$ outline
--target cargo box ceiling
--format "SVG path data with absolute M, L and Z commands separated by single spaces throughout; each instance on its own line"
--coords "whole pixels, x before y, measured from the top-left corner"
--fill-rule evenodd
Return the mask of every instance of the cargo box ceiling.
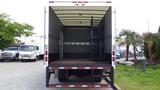
M 64 26 L 90 26 L 91 24 L 91 17 L 93 17 L 93 25 L 96 26 L 97 26 L 103 17 L 106 13 L 109 8 L 110 7 L 102 6 L 53 6 L 52 8 L 57 16 L 58 16 L 60 20 Z

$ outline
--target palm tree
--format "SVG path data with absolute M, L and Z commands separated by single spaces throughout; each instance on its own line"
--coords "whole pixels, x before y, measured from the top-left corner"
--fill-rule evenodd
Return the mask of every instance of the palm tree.
M 124 36 L 124 42 L 120 42 L 123 43 L 127 44 L 126 45 L 126 61 L 128 61 L 129 47 L 131 45 L 133 45 L 133 50 L 134 52 L 133 51 L 134 57 L 135 62 L 137 58 L 136 55 L 136 51 L 138 51 L 137 48 L 138 45 L 142 45 L 143 44 L 143 40 L 142 36 L 137 33 L 133 31 L 128 30 L 124 30 L 120 33 L 120 37 Z
M 153 64 L 153 55 L 154 57 L 153 50 L 154 40 L 153 36 L 155 36 L 151 33 L 146 33 L 148 34 L 144 34 L 144 38 L 145 42 L 144 41 L 145 47 L 144 46 L 145 50 L 145 55 L 149 61 L 150 64 Z
M 132 33 L 133 34 L 134 33 L 129 30 L 125 29 L 121 31 L 123 32 L 120 33 L 120 37 L 124 37 L 124 41 L 126 45 L 126 61 L 128 61 L 129 47 L 132 43 L 133 37 Z
M 149 64 L 153 64 L 155 60 L 156 61 L 160 59 L 160 28 L 159 26 L 158 33 L 148 33 L 144 34 L 144 52 L 146 53 L 144 53 L 147 58 L 149 62 Z
M 136 51 L 139 53 L 137 54 L 141 54 L 138 52 L 137 46 L 141 46 L 140 47 L 143 45 L 143 41 L 144 41 L 142 36 L 135 32 L 132 32 L 132 42 L 131 42 L 133 46 L 134 56 L 134 62 L 136 65 L 137 59 Z

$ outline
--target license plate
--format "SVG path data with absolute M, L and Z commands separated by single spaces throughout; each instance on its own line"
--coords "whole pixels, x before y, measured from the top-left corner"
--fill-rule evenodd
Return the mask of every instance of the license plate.
M 28 57 L 23 57 L 23 59 L 31 59 Z
M 11 57 L 1 57 L 4 59 L 11 59 Z

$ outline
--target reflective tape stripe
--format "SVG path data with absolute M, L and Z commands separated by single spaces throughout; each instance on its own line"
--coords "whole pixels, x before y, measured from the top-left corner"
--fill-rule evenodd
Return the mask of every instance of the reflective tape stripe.
M 78 67 L 72 67 L 72 69 L 78 69 Z
M 66 84 L 60 84 L 62 85 L 58 84 L 51 84 L 50 83 L 49 88 L 103 88 L 112 87 L 110 85 L 106 84 L 95 84 L 97 85 L 93 84 L 74 84 L 70 85 Z
M 52 69 L 52 67 L 49 67 L 49 69 Z
M 96 69 L 103 69 L 103 67 L 99 67 Z
M 89 67 L 79 66 L 75 67 L 69 66 L 60 67 L 58 66 L 54 66 L 49 68 L 50 69 L 77 69 L 81 70 L 86 69 L 101 69 L 110 70 L 110 66 L 105 66 L 101 67 L 93 66 Z
M 48 61 L 48 57 L 45 57 L 45 61 Z
M 48 60 L 48 50 L 45 50 L 44 58 L 47 63 Z
M 91 69 L 91 67 L 86 67 L 83 69 Z
M 62 85 L 56 85 L 57 89 L 58 88 L 62 87 Z
M 75 85 L 69 85 L 69 87 L 75 87 Z
M 59 69 L 66 69 L 63 67 L 59 67 Z
M 48 54 L 46 54 L 43 56 L 48 57 Z
M 114 62 L 116 59 L 115 51 L 113 49 L 112 54 L 112 61 Z
M 88 85 L 82 85 L 82 87 L 88 87 Z
M 111 88 L 111 85 L 108 85 L 108 88 Z
M 99 85 L 95 85 L 96 86 L 93 86 L 97 88 L 101 86 Z

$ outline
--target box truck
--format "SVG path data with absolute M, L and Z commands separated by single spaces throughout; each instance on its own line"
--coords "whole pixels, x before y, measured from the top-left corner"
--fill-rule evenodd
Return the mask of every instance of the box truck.
M 61 88 L 67 87 L 68 88 L 76 87 L 80 88 L 84 87 L 93 88 L 104 87 L 113 86 L 114 80 L 113 75 L 114 77 L 113 66 L 114 55 L 112 47 L 113 43 L 112 17 L 112 6 L 111 6 L 109 1 L 105 1 L 102 6 L 98 6 L 94 6 L 87 1 L 73 1 L 69 6 L 65 5 L 66 6 L 62 5 L 57 1 L 49 1 L 49 5 L 46 7 L 45 16 L 45 32 L 44 32 L 46 37 L 45 44 L 46 42 L 45 61 L 47 62 L 46 71 L 46 87 Z M 56 74 L 54 73 L 58 73 L 58 78 L 59 82 L 69 82 L 69 80 L 70 76 L 74 75 L 79 77 L 88 76 L 92 79 L 88 84 L 82 82 L 80 83 L 75 83 L 69 84 L 71 83 L 65 84 L 67 83 L 59 84 L 51 84 L 49 83 L 51 74 Z M 108 84 L 97 84 L 97 82 L 101 82 L 102 78 L 104 78 L 104 72 L 109 74 L 108 75 Z M 96 5 L 98 5 L 97 4 L 93 2 Z M 55 3 L 57 2 L 58 4 Z

